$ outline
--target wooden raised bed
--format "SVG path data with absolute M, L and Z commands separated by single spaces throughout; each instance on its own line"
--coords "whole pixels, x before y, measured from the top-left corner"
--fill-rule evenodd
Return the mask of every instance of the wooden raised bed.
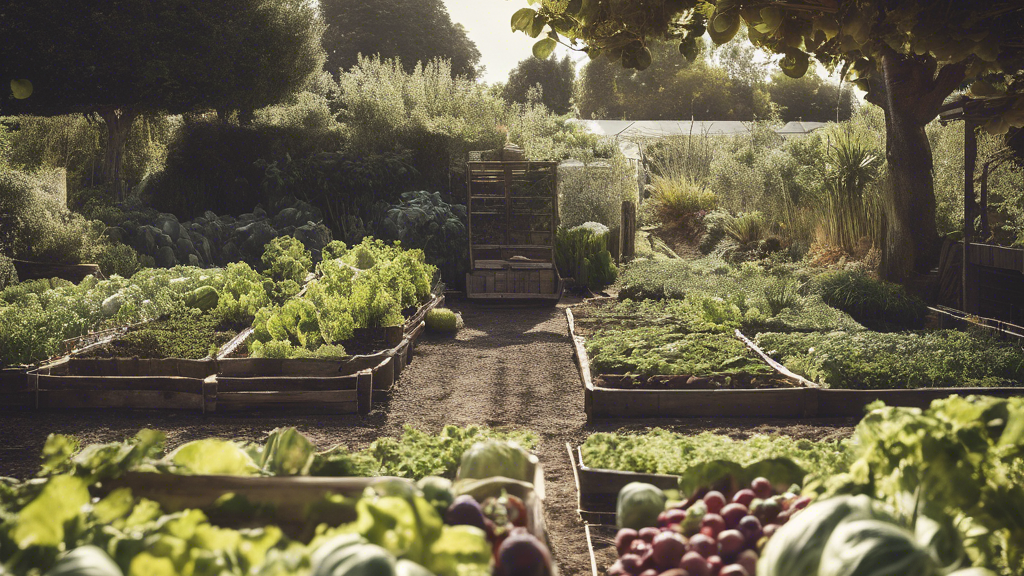
M 630 390 L 601 387 L 592 376 L 584 338 L 576 334 L 574 317 L 571 309 L 567 308 L 566 313 L 568 329 L 585 395 L 585 410 L 589 421 L 601 418 L 745 417 L 767 417 L 794 418 L 812 415 L 813 406 L 808 404 L 802 387 L 765 389 L 685 389 Z M 806 385 L 806 381 L 795 380 L 794 385 Z M 783 374 L 788 379 L 793 379 Z
M 35 394 L 35 407 L 39 409 L 96 408 L 119 408 L 206 411 L 210 393 L 215 396 L 216 387 L 207 380 L 216 371 L 212 360 L 152 359 L 85 359 L 69 357 L 44 366 L 29 373 L 30 393 Z
M 89 275 L 93 275 L 100 279 L 105 279 L 98 264 L 58 264 L 12 259 L 19 281 L 39 279 L 59 278 L 76 283 L 80 282 Z
M 335 525 L 356 520 L 355 509 L 334 510 L 335 516 L 326 519 L 321 516 L 310 522 L 310 511 L 325 495 L 334 494 L 356 497 L 362 494 L 365 488 L 379 481 L 394 477 L 245 477 L 221 475 L 183 475 L 130 472 L 119 478 L 105 482 L 94 490 L 99 494 L 105 494 L 116 488 L 129 487 L 135 497 L 142 497 L 158 502 L 167 513 L 189 508 L 210 509 L 223 497 L 230 494 L 243 498 L 263 511 L 270 518 L 260 518 L 259 522 L 250 514 L 230 516 L 218 515 L 214 517 L 218 524 L 231 526 L 264 525 L 268 520 L 278 525 L 293 538 L 308 540 L 318 522 L 328 520 Z M 507 491 L 523 499 L 528 515 L 527 528 L 542 541 L 548 542 L 543 506 L 544 494 L 543 469 L 537 466 L 532 487 L 528 484 L 510 484 L 505 487 Z M 500 496 L 500 490 L 486 496 Z
M 679 477 L 674 475 L 652 474 L 589 468 L 583 463 L 581 447 L 573 448 L 568 442 L 566 445 L 578 494 L 578 511 L 583 522 L 599 524 L 614 524 L 617 499 L 619 491 L 627 484 L 634 482 L 642 482 L 654 485 L 664 490 L 678 488 Z
M 17 409 L 30 409 L 35 407 L 35 401 L 29 381 L 28 374 L 30 367 L 12 367 L 0 369 L 0 410 Z
M 735 335 L 783 378 L 796 383 L 797 387 L 745 390 L 723 389 L 689 390 L 626 390 L 602 387 L 601 382 L 614 377 L 592 376 L 584 339 L 576 334 L 574 318 L 571 309 L 566 309 L 568 327 L 585 396 L 585 409 L 589 420 L 601 418 L 673 418 L 706 417 L 821 418 L 861 417 L 869 404 L 880 400 L 891 406 L 927 408 L 932 401 L 954 395 L 981 395 L 999 397 L 1024 396 L 1024 387 L 974 387 L 860 390 L 824 388 L 792 372 L 771 358 L 737 330 Z

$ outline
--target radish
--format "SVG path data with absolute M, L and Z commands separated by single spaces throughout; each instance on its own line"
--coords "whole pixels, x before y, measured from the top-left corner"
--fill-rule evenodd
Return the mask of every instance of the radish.
M 725 497 L 721 492 L 715 491 L 710 491 L 704 496 L 703 501 L 707 507 L 708 513 L 714 514 L 718 514 L 721 509 L 725 506 L 727 502 Z
M 732 529 L 721 532 L 719 536 L 718 541 L 720 549 L 721 555 L 726 558 L 732 558 L 738 555 L 746 546 L 747 540 L 743 533 L 738 530 Z
M 648 543 L 652 543 L 655 537 L 660 534 L 661 531 L 657 528 L 651 527 L 647 527 L 640 529 L 638 534 L 640 539 Z
M 748 507 L 750 506 L 752 501 L 757 497 L 754 491 L 750 489 L 744 489 L 737 492 L 733 497 L 732 502 L 741 504 Z
M 718 549 L 717 542 L 712 538 L 702 534 L 698 534 L 690 538 L 688 546 L 690 551 L 700 554 L 703 558 L 707 558 L 717 553 Z
M 727 528 L 727 522 L 721 515 L 710 513 L 704 516 L 701 522 L 701 532 L 704 533 L 704 528 L 708 528 L 711 533 L 706 535 L 716 538 L 719 533 Z
M 630 546 L 638 537 L 637 531 L 629 528 L 624 528 L 619 530 L 616 535 L 615 542 L 617 552 L 621 557 L 629 550 Z
M 678 534 L 667 532 L 663 532 L 656 537 L 652 545 L 654 562 L 659 568 L 664 569 L 672 568 L 678 566 L 682 558 L 686 551 L 687 543 L 685 539 Z
M 728 528 L 736 528 L 743 517 L 749 515 L 749 511 L 747 507 L 741 504 L 735 503 L 726 505 L 720 513 Z
M 773 489 L 771 482 L 767 479 L 763 477 L 758 477 L 753 480 L 751 484 L 751 489 L 753 490 L 757 497 L 764 499 L 768 498 L 772 495 Z
M 666 512 L 667 525 L 677 524 L 681 524 L 685 519 L 687 514 L 685 510 L 677 509 L 673 509 Z
M 710 576 L 710 566 L 703 556 L 696 552 L 687 552 L 683 557 L 679 567 L 684 570 L 691 576 Z
M 761 523 L 756 516 L 750 515 L 746 515 L 740 521 L 738 527 L 739 531 L 742 532 L 745 537 L 748 544 L 754 544 L 759 540 L 763 532 Z
M 731 565 L 724 566 L 719 573 L 719 576 L 750 576 L 750 574 L 742 565 L 736 564 L 729 564 Z
M 710 572 L 712 576 L 716 576 L 719 572 L 723 565 L 723 559 L 719 556 L 716 555 L 708 558 L 708 564 Z

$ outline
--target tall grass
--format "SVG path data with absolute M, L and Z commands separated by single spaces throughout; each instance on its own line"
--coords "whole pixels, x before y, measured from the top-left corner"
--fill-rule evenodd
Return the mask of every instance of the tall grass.
M 818 201 L 818 223 L 821 239 L 827 244 L 838 247 L 851 254 L 855 253 L 863 238 L 870 238 L 875 245 L 880 240 L 883 220 L 881 200 L 877 187 L 873 186 L 879 179 L 882 173 L 883 161 L 878 149 L 865 135 L 855 132 L 850 126 L 843 126 L 830 132 L 824 163 L 819 168 L 823 186 Z

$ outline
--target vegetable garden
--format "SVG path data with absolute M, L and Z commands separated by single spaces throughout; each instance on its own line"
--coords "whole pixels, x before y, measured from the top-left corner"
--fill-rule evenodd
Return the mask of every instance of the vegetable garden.
M 980 3 L 767 0 L 531 1 L 500 16 L 506 33 L 527 35 L 533 52 L 502 83 L 491 80 L 473 29 L 452 19 L 459 3 L 346 0 L 121 0 L 115 8 L 86 0 L 11 0 L 0 25 L 0 491 L 0 576 L 1024 576 L 1024 333 L 1020 287 L 1024 285 L 1024 7 L 1008 0 Z M 566 48 L 589 55 L 578 71 Z

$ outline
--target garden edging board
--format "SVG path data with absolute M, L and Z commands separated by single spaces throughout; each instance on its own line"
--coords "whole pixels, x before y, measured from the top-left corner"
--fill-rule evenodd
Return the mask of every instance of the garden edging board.
M 578 494 L 578 513 L 584 522 L 590 524 L 614 524 L 616 503 L 619 491 L 627 484 L 634 482 L 641 482 L 651 484 L 665 490 L 678 488 L 679 477 L 674 475 L 639 473 L 614 470 L 589 468 L 583 463 L 581 447 L 574 448 L 571 444 L 566 443 L 567 450 Z

